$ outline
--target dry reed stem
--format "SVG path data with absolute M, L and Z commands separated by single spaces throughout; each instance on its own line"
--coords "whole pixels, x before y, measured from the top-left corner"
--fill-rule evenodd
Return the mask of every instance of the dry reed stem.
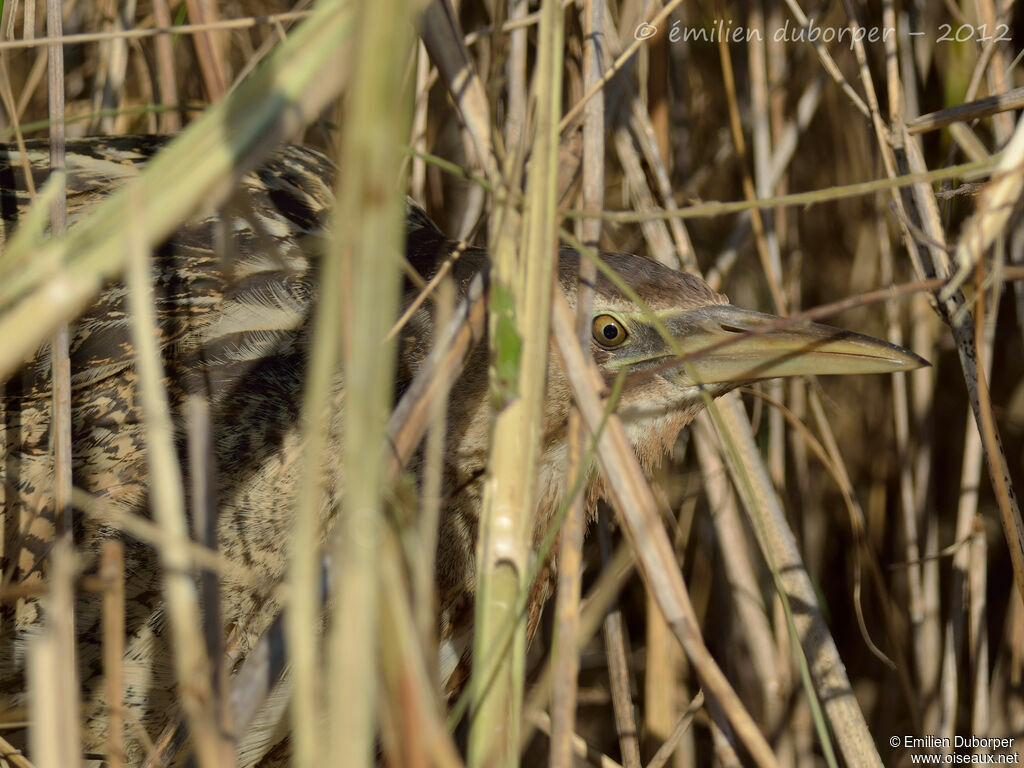
M 628 182 L 632 205 L 639 210 L 654 210 L 656 206 L 645 176 L 640 158 L 633 145 L 632 137 L 626 124 L 620 123 L 616 128 L 614 135 L 615 146 L 618 158 Z M 653 218 L 641 222 L 641 228 L 651 256 L 657 261 L 673 268 L 679 267 L 679 261 L 665 221 Z
M 698 692 L 685 711 L 679 718 L 670 735 L 655 753 L 647 764 L 645 768 L 663 768 L 674 753 L 675 749 L 682 737 L 690 727 L 695 715 L 704 705 L 704 697 L 702 692 Z
M 292 696 L 290 712 L 293 744 L 292 763 L 299 768 L 311 768 L 324 764 L 326 756 L 322 713 L 326 710 L 323 680 L 324 660 L 318 633 L 309 630 L 323 624 L 321 573 L 322 559 L 308 554 L 320 550 L 324 466 L 328 461 L 328 446 L 336 419 L 332 410 L 343 407 L 344 399 L 334 393 L 334 381 L 340 361 L 342 316 L 340 303 L 335 297 L 342 285 L 341 253 L 332 246 L 325 254 L 319 277 L 326 300 L 317 303 L 313 320 L 314 333 L 303 394 L 301 415 L 303 455 L 301 480 L 292 519 L 291 548 L 287 581 L 290 595 L 288 610 L 284 614 L 288 663 L 291 668 Z M 234 690 L 250 688 L 244 668 L 237 679 Z M 250 668 L 259 671 L 257 660 L 270 660 L 271 654 L 249 654 L 253 662 Z M 256 683 L 277 678 L 258 674 L 254 676 Z M 256 714 L 254 709 L 247 718 L 236 717 L 248 729 L 248 720 Z M 260 699 L 269 694 L 269 689 L 262 689 Z M 273 626 L 264 638 L 269 636 L 279 627 Z
M 1016 88 L 1006 92 L 978 99 L 962 104 L 928 113 L 906 121 L 906 126 L 909 134 L 914 135 L 940 129 L 955 123 L 976 120 L 1002 112 L 1021 109 L 1024 105 L 1024 88 Z
M 612 105 L 612 116 L 621 109 L 628 117 L 618 117 L 615 135 L 616 150 L 629 180 L 630 193 L 638 197 L 633 201 L 639 210 L 652 210 L 662 206 L 669 213 L 678 210 L 665 161 L 654 138 L 655 130 L 649 113 L 632 84 L 624 77 L 610 79 L 606 86 L 609 92 L 607 101 Z M 663 227 L 653 228 L 645 224 L 645 237 L 660 262 L 692 272 L 698 271 L 692 242 L 681 221 L 669 215 L 667 222 L 672 239 Z M 608 55 L 616 58 L 618 63 L 627 61 L 615 35 L 606 35 Z M 599 99 L 604 102 L 604 89 L 595 90 L 600 82 L 596 77 L 585 87 L 594 93 L 584 103 L 584 116 L 589 109 L 591 101 Z M 641 157 L 651 172 L 657 188 L 661 205 L 656 206 L 641 164 Z M 607 4 L 602 2 L 600 16 L 602 23 L 613 29 Z M 627 106 L 615 107 L 625 99 Z M 674 254 L 670 242 L 675 244 Z
M 571 768 L 578 693 L 579 658 L 577 649 L 580 630 L 580 597 L 582 586 L 582 559 L 586 520 L 584 493 L 579 493 L 572 499 L 559 538 L 558 582 L 556 591 L 554 648 L 552 654 L 554 677 L 552 685 L 549 763 L 554 768 Z M 586 210 L 601 210 L 604 201 L 605 101 L 603 92 L 598 92 L 584 108 L 581 205 Z M 583 88 L 591 88 L 600 75 L 606 55 L 606 37 L 604 29 L 605 3 L 601 0 L 587 0 L 582 11 L 582 26 L 584 33 Z M 596 266 L 590 260 L 581 260 L 577 285 L 577 333 L 583 349 L 589 334 Z M 580 470 L 587 433 L 578 412 L 574 408 L 569 419 L 569 458 L 566 477 L 573 478 Z M 577 233 L 581 240 L 592 247 L 599 247 L 602 223 L 597 219 L 584 219 L 577 223 Z
M 562 133 L 576 120 L 588 101 L 627 63 L 640 47 L 646 38 L 637 35 L 623 51 L 619 54 L 611 65 L 591 87 L 587 89 L 581 99 L 571 106 L 559 123 L 559 129 Z M 657 28 L 673 11 L 680 4 L 682 0 L 670 0 L 648 22 L 650 27 Z
M 791 612 L 793 625 L 830 726 L 846 761 L 858 765 L 882 765 L 863 715 L 858 706 L 834 641 L 820 612 L 815 595 L 777 497 L 759 457 L 742 405 L 735 395 L 727 395 L 709 409 L 721 438 L 725 433 L 726 457 L 738 491 L 755 525 L 754 530 L 769 567 L 776 576 L 782 596 L 801 609 Z
M 951 179 L 974 180 L 990 175 L 995 167 L 993 159 L 982 162 L 971 162 L 935 170 L 921 170 L 885 178 L 836 186 L 812 191 L 773 196 L 769 198 L 728 202 L 710 201 L 679 207 L 675 212 L 656 210 L 639 212 L 631 211 L 604 211 L 599 214 L 592 214 L 573 209 L 561 210 L 561 214 L 567 218 L 580 218 L 598 216 L 604 221 L 623 224 L 675 218 L 684 219 L 710 218 L 757 209 L 768 209 L 782 207 L 801 207 L 923 184 L 929 184 Z
M 491 433 L 491 445 L 477 547 L 477 585 L 473 647 L 474 667 L 471 683 L 474 705 L 468 748 L 470 766 L 517 764 L 525 667 L 526 617 L 517 615 L 518 595 L 531 589 L 527 578 L 533 528 L 537 465 L 542 438 L 542 418 L 548 355 L 548 334 L 553 277 L 557 258 L 557 233 L 558 117 L 561 111 L 561 73 L 563 45 L 563 15 L 557 0 L 543 2 L 539 29 L 534 101 L 536 126 L 531 146 L 531 169 L 526 182 L 527 200 L 519 258 L 498 246 L 499 257 L 491 274 L 491 335 L 496 364 L 490 375 L 498 393 Z M 509 647 L 498 643 L 506 626 L 517 627 Z
M 157 343 L 158 334 L 152 294 L 150 257 L 137 226 L 128 233 L 134 247 L 129 256 L 127 275 L 130 308 L 133 318 L 131 327 L 139 381 L 140 400 L 144 416 L 153 516 L 167 536 L 158 551 L 164 571 L 163 586 L 170 631 L 175 650 L 174 659 L 180 698 L 202 768 L 214 768 L 229 763 L 233 753 L 230 742 L 220 727 L 217 701 L 212 685 L 211 664 L 199 630 L 202 625 L 196 589 L 189 570 L 189 554 L 184 543 L 188 538 L 182 473 L 175 454 L 173 428 L 167 394 L 162 385 L 164 371 Z M 140 226 L 145 217 L 136 216 L 131 219 Z
M 398 764 L 411 767 L 434 765 L 440 768 L 462 768 L 463 763 L 437 705 L 435 673 L 429 670 L 422 650 L 430 646 L 418 642 L 419 635 L 415 617 L 405 597 L 407 593 L 402 552 L 394 529 L 386 528 L 382 536 L 381 557 L 381 589 L 393 598 L 380 602 L 382 676 L 389 693 L 384 705 L 390 708 L 393 719 L 400 729 L 397 734 Z
M 899 475 L 901 509 L 907 568 L 908 615 L 910 623 L 911 647 L 919 685 L 926 703 L 921 722 L 937 728 L 939 699 L 936 695 L 941 644 L 937 613 L 926 610 L 924 568 L 919 561 L 920 553 L 916 498 L 910 455 L 910 425 L 906 374 L 897 373 L 892 376 L 893 392 L 894 429 L 900 468 Z M 880 253 L 880 273 L 883 284 L 893 283 L 892 253 L 887 240 L 879 231 Z M 900 346 L 903 341 L 896 306 L 890 302 L 886 306 L 887 340 Z
M 0 736 L 0 758 L 6 761 L 14 768 L 34 768 L 33 764 L 16 748 L 5 739 Z
M 742 180 L 744 195 L 749 202 L 759 198 L 747 167 L 747 157 L 746 144 L 740 120 L 730 54 L 724 42 L 720 41 L 718 48 L 721 62 L 724 85 L 727 96 L 726 101 L 729 107 L 730 124 L 736 156 L 743 168 Z M 780 288 L 778 278 L 778 270 L 768 249 L 764 222 L 759 208 L 754 207 L 749 210 L 750 220 L 763 272 L 768 282 L 776 312 L 783 312 L 786 303 Z M 771 194 L 766 189 L 765 194 Z
M 845 78 L 821 39 L 811 41 L 824 70 L 835 83 L 839 86 L 855 108 L 865 117 L 869 117 L 869 108 Z M 793 0 L 785 0 L 800 27 L 809 28 L 810 24 L 809 19 L 799 4 Z
M 106 696 L 108 704 L 107 743 L 107 765 L 111 768 L 122 768 L 124 763 L 124 674 L 123 676 L 125 624 L 125 584 L 123 543 L 119 541 L 109 541 L 104 544 L 101 555 L 100 577 L 105 583 L 103 595 L 103 662 L 106 681 Z
M 776 667 L 775 654 L 771 652 L 775 645 L 767 608 L 761 596 L 761 588 L 747 547 L 742 545 L 746 536 L 740 517 L 735 493 L 729 484 L 725 465 L 722 460 L 709 415 L 702 413 L 694 420 L 692 428 L 709 505 L 714 511 L 712 519 L 719 540 L 730 544 L 721 548 L 728 580 L 734 596 L 733 600 L 740 627 L 740 632 L 745 638 L 755 676 L 759 684 L 761 720 L 769 727 L 778 722 L 781 715 L 780 708 L 789 692 L 783 684 L 782 674 Z
M 64 46 L 75 45 L 108 40 L 127 40 L 176 35 L 194 35 L 210 31 L 244 30 L 266 25 L 275 25 L 292 21 L 301 21 L 314 15 L 314 11 L 290 11 L 280 13 L 233 19 L 226 19 L 202 23 L 174 25 L 167 24 L 152 28 L 138 28 L 105 32 L 96 32 L 68 35 L 51 36 L 0 41 L 0 51 L 29 48 L 57 44 Z
M 89 133 L 112 134 L 114 127 L 114 112 L 119 108 L 128 67 L 128 41 L 124 38 L 115 37 L 101 43 L 99 47 L 98 63 L 92 100 L 93 112 L 98 115 L 106 110 L 102 117 L 95 117 L 90 121 Z M 104 19 L 105 31 L 120 31 L 131 24 L 135 14 L 136 0 L 129 0 L 122 9 L 118 9 L 109 17 Z M 62 31 L 50 31 L 49 36 L 57 39 L 62 36 Z
M 379 678 L 377 666 L 380 581 L 378 554 L 385 524 L 382 492 L 387 474 L 380 450 L 385 437 L 394 381 L 396 343 L 386 341 L 401 291 L 404 203 L 394 184 L 402 164 L 398 146 L 407 139 L 411 94 L 404 89 L 405 70 L 412 55 L 412 6 L 402 0 L 365 5 L 357 11 L 353 57 L 364 60 L 354 77 L 350 98 L 351 110 L 341 146 L 340 161 L 347 172 L 338 192 L 330 257 L 340 265 L 339 282 L 325 285 L 325 294 L 336 296 L 340 304 L 342 364 L 345 378 L 341 472 L 344 482 L 344 501 L 332 542 L 333 571 L 330 589 L 331 618 L 326 643 L 328 731 L 322 738 L 325 759 L 352 767 L 374 765 Z M 316 483 L 312 494 L 321 495 Z M 386 50 L 387 56 L 371 55 Z
M 72 485 L 71 448 L 71 396 L 69 344 L 69 330 L 67 324 L 61 324 L 56 330 L 52 341 L 53 421 L 53 446 L 55 458 L 55 507 L 58 535 L 70 535 L 72 530 L 71 489 Z M 50 138 L 50 165 L 52 170 L 62 171 L 64 167 L 64 127 L 60 117 L 65 113 L 63 50 L 57 45 L 50 45 L 48 49 L 48 108 L 51 121 Z M 53 193 L 50 209 L 51 232 L 59 235 L 66 230 L 66 201 L 62 182 L 65 177 L 61 174 L 54 178 L 57 186 Z M 47 30 L 51 36 L 59 36 L 62 30 L 61 3 L 57 0 L 47 0 Z
M 174 55 L 171 41 L 168 35 L 159 35 L 155 41 L 155 54 L 158 84 L 158 103 L 165 106 L 174 107 L 179 103 L 177 76 L 174 66 Z M 159 124 L 161 133 L 176 134 L 181 128 L 181 118 L 173 109 L 161 113 Z M 171 26 L 171 18 L 167 0 L 154 0 L 153 5 L 154 20 L 158 27 L 167 28 Z
M 55 545 L 51 560 L 50 589 L 44 609 L 45 615 L 43 631 L 33 642 L 27 660 L 29 685 L 33 693 L 29 700 L 29 745 L 37 768 L 75 768 L 81 765 L 81 749 L 79 735 L 78 681 L 73 618 L 73 602 L 74 555 L 68 540 L 60 539 Z
M 421 499 L 416 529 L 418 548 L 412 566 L 414 574 L 413 585 L 416 626 L 419 634 L 421 646 L 432 658 L 436 653 L 435 603 L 437 597 L 435 583 L 437 542 L 444 499 L 444 466 L 447 435 L 447 406 L 450 386 L 433 396 L 429 405 Z M 454 282 L 449 278 L 439 284 L 435 301 L 437 309 L 434 322 L 436 328 L 447 329 L 452 323 L 456 299 Z M 451 349 L 450 340 L 438 335 L 433 352 Z M 447 365 L 440 370 L 462 370 L 464 365 Z M 440 682 L 435 674 L 430 677 L 436 690 L 440 688 Z M 432 360 L 428 359 L 424 367 L 429 366 Z M 439 377 L 431 376 L 432 382 Z
M 200 71 L 210 104 L 218 102 L 226 94 L 228 79 L 223 55 L 221 35 L 215 35 L 211 29 L 207 28 L 196 33 L 191 39 L 195 47 Z M 184 0 L 189 18 L 202 25 L 216 24 L 218 12 L 216 4 L 211 0 Z
M 625 631 L 622 611 L 616 600 L 606 615 L 603 624 L 603 635 L 615 724 L 623 765 L 627 768 L 640 768 L 639 735 L 634 710 L 627 648 L 628 638 Z M 611 548 L 607 507 L 600 507 L 597 534 L 600 540 L 602 559 L 606 564 L 611 556 Z
M 576 651 L 577 657 L 601 628 L 606 614 L 633 573 L 634 556 L 628 544 L 621 544 L 581 603 L 582 607 L 576 641 Z M 533 715 L 544 710 L 553 693 L 555 658 L 549 655 L 540 671 L 533 677 L 531 690 L 526 706 L 526 726 L 521 736 L 521 751 L 528 745 L 535 726 Z
M 768 745 L 705 646 L 698 630 L 698 623 L 676 563 L 674 553 L 656 512 L 656 505 L 618 419 L 613 415 L 608 420 L 598 442 L 598 453 L 624 528 L 637 556 L 648 587 L 656 598 L 666 620 L 697 670 L 698 674 L 756 763 L 761 766 L 775 765 L 776 761 Z M 571 312 L 564 297 L 556 294 L 554 301 L 553 329 L 565 372 L 591 433 L 597 434 L 602 410 L 597 395 L 600 379 L 592 365 L 587 365 L 571 331 Z
M 585 760 L 587 764 L 599 768 L 624 768 L 621 764 L 587 744 L 585 740 L 574 732 L 570 737 L 572 752 L 575 757 Z M 535 710 L 527 714 L 528 721 L 542 732 L 551 736 L 553 724 L 547 714 L 541 711 Z
M 946 620 L 942 696 L 941 733 L 955 736 L 955 720 L 959 699 L 958 658 L 969 666 L 971 656 L 966 651 L 966 636 L 970 628 L 968 613 L 971 607 L 968 590 L 970 574 L 972 547 L 960 546 L 953 553 L 949 595 L 949 614 Z M 983 459 L 983 449 L 980 431 L 974 428 L 973 415 L 967 414 L 966 420 L 954 541 L 968 542 L 978 521 L 978 507 Z M 994 324 L 986 328 L 984 341 L 978 348 L 981 368 L 988 378 L 992 373 Z
M 987 622 L 987 588 L 988 556 L 983 521 L 976 519 L 969 546 L 968 591 L 969 595 L 968 632 L 969 663 L 968 669 L 973 681 L 971 716 L 970 721 L 972 731 L 976 733 L 987 733 L 990 719 L 989 712 L 989 640 Z
M 422 37 L 433 64 L 446 84 L 466 125 L 476 153 L 476 160 L 481 163 L 486 177 L 492 184 L 497 185 L 501 176 L 492 139 L 489 105 L 484 86 L 478 75 L 467 50 L 457 21 L 449 4 L 445 2 L 431 2 L 425 8 L 422 20 Z
M 1024 524 L 1013 494 L 1007 462 L 989 410 L 981 403 L 987 396 L 987 388 L 977 366 L 976 349 L 970 334 L 970 322 L 959 287 L 966 273 L 979 260 L 965 255 L 972 252 L 980 256 L 982 243 L 987 247 L 1006 224 L 1009 214 L 1001 193 L 1019 187 L 1021 175 L 1017 170 L 1024 147 L 1024 122 L 1001 161 L 1003 174 L 990 181 L 993 199 L 1004 204 L 974 217 L 975 224 L 966 226 L 958 247 L 959 272 L 937 296 L 942 311 L 954 334 L 976 421 L 986 444 L 986 460 L 999 503 L 1002 523 L 1010 554 L 1017 589 L 1024 598 Z M 867 65 L 863 41 L 854 37 L 854 48 L 860 67 L 861 79 L 867 93 L 879 147 L 888 175 L 892 178 L 896 173 L 894 152 L 903 152 L 912 172 L 924 169 L 918 142 L 908 135 L 901 119 L 899 79 L 890 79 L 890 105 L 896 119 L 894 131 L 887 132 L 880 118 L 874 85 Z M 931 241 L 929 274 L 950 274 L 947 257 L 940 247 L 943 241 L 934 196 L 929 189 L 918 187 L 914 200 L 918 207 L 916 212 L 925 225 L 925 231 Z M 902 219 L 909 252 L 920 260 L 924 254 L 924 249 L 919 253 L 906 219 Z M 902 205 L 902 200 L 895 198 L 896 205 Z M 857 25 L 857 20 L 851 17 L 851 24 Z

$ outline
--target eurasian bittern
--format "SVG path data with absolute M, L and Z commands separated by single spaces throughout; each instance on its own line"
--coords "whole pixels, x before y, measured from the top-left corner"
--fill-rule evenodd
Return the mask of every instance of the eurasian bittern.
M 175 417 L 182 419 L 184 396 L 198 375 L 208 389 L 216 462 L 219 548 L 245 578 L 224 572 L 222 608 L 225 628 L 234 628 L 242 657 L 280 607 L 276 590 L 286 571 L 290 520 L 299 480 L 299 414 L 318 287 L 318 264 L 336 173 L 327 158 L 306 149 L 288 146 L 244 179 L 224 211 L 191 221 L 153 255 L 153 287 L 167 387 Z M 604 253 L 601 257 L 653 312 L 658 323 L 603 275 L 595 283 L 591 354 L 609 380 L 622 370 L 644 373 L 630 378 L 618 408 L 638 457 L 647 469 L 658 462 L 703 404 L 702 391 L 717 396 L 745 382 L 780 376 L 898 371 L 924 363 L 907 350 L 861 335 L 810 324 L 763 330 L 779 318 L 734 307 L 701 280 L 635 255 Z M 133 360 L 126 287 L 115 282 L 74 322 L 71 345 L 74 484 L 108 507 L 138 513 L 147 512 L 146 447 Z M 444 477 L 447 493 L 439 531 L 437 583 L 443 674 L 450 681 L 465 676 L 475 587 L 475 544 L 491 419 L 485 344 L 473 352 L 450 398 Z M 43 580 L 55 529 L 51 452 L 49 348 L 45 347 L 4 384 L 0 401 L 3 515 L 3 589 L 26 588 Z M 126 536 L 128 570 L 126 692 L 129 714 L 155 740 L 175 712 L 173 670 L 163 631 L 159 566 L 151 548 Z M 68 206 L 72 221 L 112 188 L 132 177 L 164 141 L 155 138 L 125 137 L 68 141 Z M 565 493 L 566 424 L 571 403 L 567 384 L 553 356 L 549 371 L 535 531 L 539 541 Z M 84 595 L 76 602 L 86 752 L 102 754 L 107 705 L 101 684 L 98 599 Z M 3 603 L 5 621 L 0 638 L 0 685 L 5 709 L 20 710 L 24 703 L 24 645 L 38 619 L 33 600 Z M 456 247 L 412 204 L 408 216 L 408 261 L 428 280 Z M 433 309 L 426 301 L 402 331 L 396 395 L 406 387 L 431 347 Z M 20 152 L 11 146 L 0 154 L 0 207 L 7 236 L 28 202 Z M 74 536 L 78 550 L 95 556 L 103 539 L 124 534 L 93 516 L 78 517 Z M 487 264 L 487 252 L 468 247 L 451 268 L 460 290 Z M 575 304 L 578 255 L 563 251 L 558 265 L 561 289 Z M 46 176 L 46 145 L 29 143 L 29 159 L 38 189 Z M 145 749 L 129 728 L 128 764 L 141 762 Z M 533 617 L 548 595 L 550 580 L 534 593 Z M 332 430 L 330 462 L 337 458 L 339 434 Z M 600 494 L 600 477 L 593 474 L 590 499 Z M 404 300 L 407 307 L 418 292 L 409 283 Z

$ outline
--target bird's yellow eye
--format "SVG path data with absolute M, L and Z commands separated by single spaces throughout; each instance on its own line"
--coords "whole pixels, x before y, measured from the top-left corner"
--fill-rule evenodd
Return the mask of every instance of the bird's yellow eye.
M 610 315 L 606 314 L 602 314 L 595 317 L 592 327 L 592 331 L 593 339 L 600 345 L 607 348 L 620 346 L 626 339 L 628 334 L 623 326 L 617 319 Z

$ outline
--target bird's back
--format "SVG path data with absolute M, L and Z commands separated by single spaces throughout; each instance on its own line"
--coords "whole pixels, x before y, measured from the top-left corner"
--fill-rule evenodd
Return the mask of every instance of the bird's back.
M 167 389 L 181 447 L 186 395 L 193 390 L 209 398 L 215 447 L 220 547 L 234 567 L 223 574 L 225 622 L 240 628 L 241 647 L 261 633 L 286 565 L 288 495 L 297 481 L 298 418 L 319 257 L 333 197 L 334 169 L 322 154 L 287 146 L 242 180 L 228 204 L 218 212 L 199 213 L 153 254 L 153 293 Z M 88 555 L 83 567 L 92 571 L 101 541 L 117 533 L 116 514 L 146 514 L 148 486 L 143 418 L 138 397 L 127 288 L 116 281 L 73 323 L 71 336 L 73 483 L 96 498 L 95 513 L 76 517 L 75 548 Z M 42 584 L 55 535 L 50 417 L 50 354 L 46 345 L 0 387 L 0 493 L 3 529 L 0 569 L 4 590 Z M 126 560 L 128 644 L 125 667 L 128 706 L 155 740 L 173 710 L 171 654 L 163 647 L 159 571 L 152 547 L 129 540 Z M 147 136 L 68 141 L 68 206 L 71 225 L 109 192 L 128 183 L 165 141 Z M 106 708 L 101 685 L 98 596 L 80 595 L 76 604 L 87 750 L 101 752 Z M 24 707 L 24 642 L 39 623 L 37 601 L 4 602 L 0 639 L 0 708 L 11 714 Z M 10 237 L 30 200 L 23 159 L 15 147 L 0 147 L 0 224 L 4 241 Z M 36 190 L 45 181 L 48 149 L 44 143 L 29 142 L 27 157 Z

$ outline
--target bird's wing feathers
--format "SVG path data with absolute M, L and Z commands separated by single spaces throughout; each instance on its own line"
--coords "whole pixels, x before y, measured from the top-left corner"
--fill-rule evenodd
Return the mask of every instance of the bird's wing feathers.
M 235 378 L 244 364 L 294 341 L 295 332 L 305 323 L 315 282 L 316 257 L 322 248 L 311 242 L 322 238 L 333 197 L 334 167 L 321 154 L 298 147 L 284 147 L 262 166 L 245 177 L 221 213 L 196 216 L 153 254 L 153 298 L 157 321 L 158 342 L 168 358 L 165 365 L 199 354 L 214 366 L 223 363 L 219 378 Z M 110 283 L 74 324 L 70 346 L 73 390 L 86 387 L 124 370 L 134 361 L 128 291 L 122 282 Z M 159 137 L 130 136 L 67 142 L 68 213 L 71 226 L 88 213 L 89 208 L 140 172 L 142 167 L 167 141 Z M 12 146 L 0 146 L 0 238 L 7 240 L 31 200 L 25 176 L 26 160 L 37 191 L 47 178 L 48 150 L 44 142 L 29 142 L 25 155 Z M 50 346 L 43 345 L 29 365 L 13 377 L 7 393 L 30 398 L 50 397 Z M 230 313 L 220 311 L 226 303 L 234 307 Z

